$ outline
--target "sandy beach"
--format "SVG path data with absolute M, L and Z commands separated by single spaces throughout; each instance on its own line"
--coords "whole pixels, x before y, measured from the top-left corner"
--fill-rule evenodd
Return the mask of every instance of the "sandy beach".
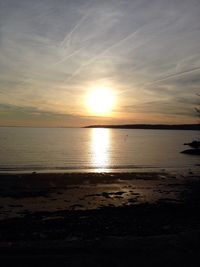
M 200 217 L 198 212 L 200 205 L 199 191 L 200 185 L 200 175 L 189 170 L 187 174 L 168 173 L 164 170 L 160 172 L 118 173 L 60 173 L 0 174 L 0 181 L 1 194 L 0 199 L 0 212 L 1 260 L 8 264 L 19 263 L 20 266 L 35 266 L 36 262 L 53 266 L 58 262 L 68 266 L 82 266 L 83 262 L 86 266 L 123 266 L 132 266 L 133 258 L 137 266 L 146 266 L 147 260 L 152 264 L 161 264 L 165 266 L 195 266 L 199 253 Z

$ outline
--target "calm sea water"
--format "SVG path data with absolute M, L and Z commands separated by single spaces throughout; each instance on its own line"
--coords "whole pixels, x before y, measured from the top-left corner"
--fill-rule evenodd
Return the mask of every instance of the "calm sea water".
M 99 129 L 61 128 L 34 128 L 0 127 L 0 172 L 11 171 L 124 171 L 155 168 L 173 168 L 177 169 L 192 168 L 199 164 L 199 156 L 194 156 L 182 154 L 179 152 L 187 148 L 182 144 L 191 141 L 198 136 L 198 132 L 193 131 L 147 130 L 119 129 Z

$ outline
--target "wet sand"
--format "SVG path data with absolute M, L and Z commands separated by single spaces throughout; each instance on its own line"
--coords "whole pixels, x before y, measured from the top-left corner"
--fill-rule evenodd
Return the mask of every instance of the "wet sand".
M 1 246 L 0 255 L 1 261 L 11 265 L 17 263 L 21 266 L 33 266 L 37 264 L 53 266 L 59 263 L 65 266 L 133 266 L 133 259 L 137 266 L 147 266 L 147 263 L 168 266 L 195 266 L 200 250 L 200 217 L 199 213 L 200 203 L 200 175 L 189 171 L 184 175 L 176 173 L 168 173 L 163 170 L 160 174 L 155 172 L 143 173 L 93 173 L 41 174 L 37 173 L 27 174 L 0 174 L 0 228 Z

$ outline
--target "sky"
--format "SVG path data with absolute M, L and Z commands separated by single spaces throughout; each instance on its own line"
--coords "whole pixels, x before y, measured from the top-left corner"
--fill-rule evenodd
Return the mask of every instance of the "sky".
M 69 0 L 0 0 L 0 125 L 15 126 L 73 127 L 94 124 L 161 123 L 197 123 L 198 119 L 194 111 L 199 102 L 200 84 L 200 0 Z M 105 115 L 92 113 L 85 104 L 88 93 L 95 88 L 110 88 L 115 96 L 115 103 L 111 112 Z

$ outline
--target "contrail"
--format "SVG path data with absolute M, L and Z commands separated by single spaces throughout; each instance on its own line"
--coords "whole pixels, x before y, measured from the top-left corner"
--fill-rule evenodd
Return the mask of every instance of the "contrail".
M 65 56 L 60 60 L 56 62 L 53 64 L 52 65 L 52 66 L 56 66 L 61 63 L 66 61 L 72 57 L 77 54 L 81 51 L 85 49 L 88 45 L 89 44 L 83 45 L 83 44 L 88 42 L 90 40 L 91 42 L 92 38 L 89 38 L 87 39 L 82 42 L 82 46 L 76 50 L 75 49 L 72 53 Z
M 99 54 L 100 55 L 95 56 L 92 58 L 86 63 L 84 63 L 77 68 L 67 80 L 68 81 L 72 80 L 83 68 L 89 65 L 94 62 L 100 57 L 108 52 L 112 49 L 119 46 L 128 40 L 136 36 L 141 30 L 147 26 L 147 24 L 144 25 L 122 39 L 120 40 L 116 43 L 112 45 Z M 147 41 L 140 45 L 138 46 L 140 47 L 142 46 L 154 38 L 160 33 L 158 31 L 158 33 L 152 36 Z M 137 48 L 139 47 L 135 47 L 135 49 Z
M 189 74 L 200 70 L 200 67 L 198 67 L 188 70 L 176 73 L 171 74 L 164 77 L 160 79 L 147 83 L 147 85 L 151 85 L 159 83 L 163 81 L 165 81 L 176 77 L 183 76 L 187 74 Z
M 81 70 L 83 68 L 86 66 L 87 66 L 94 62 L 100 57 L 110 51 L 110 50 L 119 46 L 128 40 L 134 37 L 139 31 L 140 30 L 136 30 L 136 31 L 130 34 L 122 39 L 116 43 L 112 45 L 96 56 L 95 56 L 88 61 L 90 62 L 84 63 L 70 76 L 70 78 L 66 81 L 69 81 L 73 79 Z
M 67 42 L 69 46 L 69 42 L 70 44 L 72 34 L 82 25 L 83 21 L 87 18 L 88 14 L 88 13 L 82 17 L 80 21 L 79 19 L 79 22 L 74 26 L 72 30 L 68 33 L 60 44 L 61 47 L 64 47 L 66 42 Z
M 83 46 L 78 49 L 74 51 L 70 54 L 65 57 L 64 57 L 59 61 L 53 64 L 53 66 L 57 66 L 59 64 L 68 60 L 72 57 L 77 54 L 88 46 L 88 44 L 84 46 Z
M 139 28 L 135 31 L 125 37 L 116 43 L 112 45 L 106 49 L 101 53 L 99 55 L 95 56 L 86 63 L 84 63 L 71 75 L 67 81 L 71 81 L 83 68 L 89 65 L 94 62 L 100 57 L 110 51 L 110 50 L 119 46 L 128 40 L 136 36 L 141 30 L 142 29 L 146 27 L 146 25 L 143 25 L 143 26 Z M 138 47 L 142 46 L 157 36 L 157 34 L 156 34 L 150 38 L 145 42 Z M 135 49 L 138 48 L 137 46 Z
M 86 13 L 77 23 L 72 29 L 65 37 L 61 43 L 60 44 L 61 47 L 64 47 L 66 42 L 68 43 L 68 47 L 69 46 L 71 39 L 72 34 L 79 28 L 89 15 L 91 11 L 90 8 L 88 12 L 86 12 Z M 91 2 L 91 0 L 88 5 L 89 6 Z

